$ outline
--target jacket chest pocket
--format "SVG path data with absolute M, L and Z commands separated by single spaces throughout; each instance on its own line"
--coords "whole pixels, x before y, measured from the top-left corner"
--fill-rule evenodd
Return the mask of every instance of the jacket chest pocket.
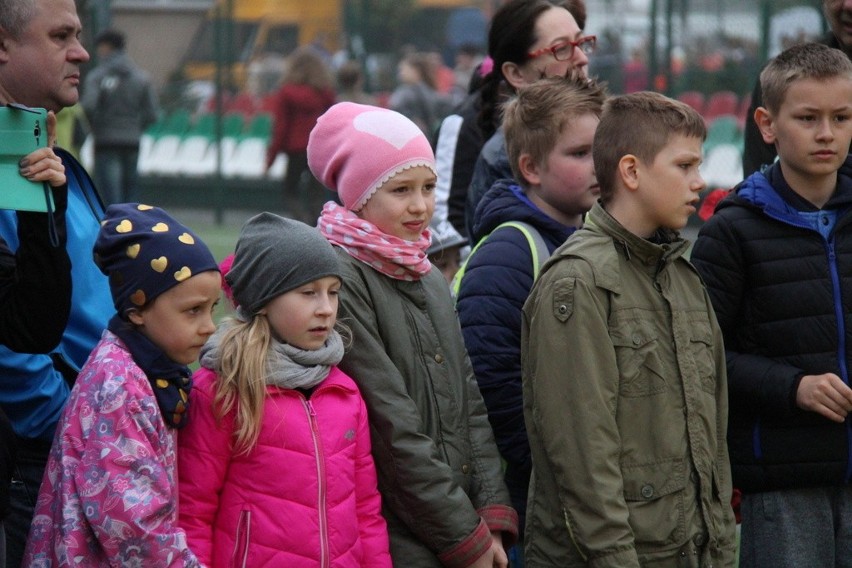
M 705 322 L 693 322 L 690 327 L 690 352 L 694 361 L 702 389 L 711 394 L 716 393 L 717 371 L 712 347 L 713 343 L 713 338 L 710 325 Z
M 610 331 L 620 377 L 619 386 L 619 395 L 630 398 L 645 397 L 666 392 L 666 383 L 660 351 L 661 346 L 656 330 L 649 324 L 639 321 L 632 320 L 617 323 L 616 327 Z

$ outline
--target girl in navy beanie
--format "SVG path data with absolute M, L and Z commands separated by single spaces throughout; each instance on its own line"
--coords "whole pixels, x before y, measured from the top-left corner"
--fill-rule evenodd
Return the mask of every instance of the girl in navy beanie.
M 161 209 L 139 203 L 115 204 L 107 209 L 94 249 L 94 261 L 108 277 L 116 312 L 77 378 L 58 426 L 36 506 L 23 565 L 28 566 L 111 566 L 126 565 L 199 567 L 198 559 L 188 548 L 184 531 L 177 524 L 176 433 L 186 422 L 191 380 L 188 365 L 197 359 L 200 349 L 215 329 L 211 313 L 220 296 L 220 274 L 213 256 L 198 236 Z

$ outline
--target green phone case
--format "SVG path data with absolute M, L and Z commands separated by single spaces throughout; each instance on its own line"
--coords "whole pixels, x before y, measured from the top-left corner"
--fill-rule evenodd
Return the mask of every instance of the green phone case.
M 46 123 L 47 111 L 41 108 L 31 108 L 20 105 L 0 106 L 0 209 L 45 212 L 54 208 L 52 193 L 46 185 L 41 182 L 31 182 L 19 174 L 19 160 L 40 147 L 46 147 L 48 143 Z

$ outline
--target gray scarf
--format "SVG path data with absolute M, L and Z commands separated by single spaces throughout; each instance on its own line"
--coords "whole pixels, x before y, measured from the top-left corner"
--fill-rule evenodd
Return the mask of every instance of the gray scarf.
M 337 365 L 344 355 L 344 347 L 342 338 L 336 330 L 332 330 L 324 345 L 316 350 L 304 350 L 274 339 L 267 355 L 267 368 L 266 384 L 289 389 L 310 389 L 321 383 L 328 375 L 332 366 Z M 222 335 L 235 323 L 231 321 L 222 323 L 214 334 L 208 339 L 201 352 L 201 365 L 219 373 L 221 354 L 220 347 Z

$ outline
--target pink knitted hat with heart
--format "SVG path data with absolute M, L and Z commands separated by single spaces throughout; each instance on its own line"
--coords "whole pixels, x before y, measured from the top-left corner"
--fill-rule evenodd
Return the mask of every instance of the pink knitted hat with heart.
M 344 206 L 353 211 L 359 211 L 375 191 L 391 178 L 403 170 L 417 166 L 424 166 L 436 171 L 434 154 L 428 140 L 417 125 L 400 113 L 379 107 L 346 102 L 342 102 L 334 105 L 320 117 L 310 134 L 307 150 L 308 165 L 311 171 L 327 188 L 338 193 Z

